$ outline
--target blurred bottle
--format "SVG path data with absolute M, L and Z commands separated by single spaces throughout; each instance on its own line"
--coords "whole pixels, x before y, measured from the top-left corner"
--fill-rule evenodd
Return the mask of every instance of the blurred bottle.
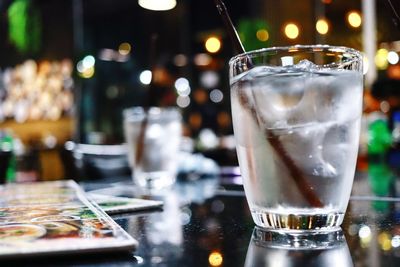
M 395 176 L 386 162 L 380 162 L 376 163 L 370 162 L 368 168 L 368 181 L 372 191 L 373 195 L 380 197 L 393 197 L 395 188 L 394 189 Z M 385 201 L 372 201 L 371 203 L 374 209 L 381 212 L 388 212 L 390 209 L 390 203 Z
M 393 124 L 392 135 L 392 139 L 393 141 L 392 148 L 390 151 L 388 158 L 389 165 L 397 171 L 399 172 L 400 170 L 400 111 L 394 111 L 392 117 Z
M 3 164 L 2 168 L 3 170 L 3 166 L 5 171 L 4 176 L 2 172 L 2 177 L 1 177 L 3 182 L 13 182 L 15 181 L 16 173 L 16 160 L 14 152 L 14 139 L 11 133 L 7 132 L 1 132 L 0 135 L 0 144 L 1 152 L 4 156 L 5 161 L 1 163 Z
M 393 114 L 393 128 L 392 133 L 393 143 L 393 147 L 397 149 L 400 149 L 400 111 L 395 111 Z
M 386 116 L 382 113 L 378 112 L 370 113 L 368 128 L 368 153 L 369 161 L 385 161 L 387 152 L 391 148 L 392 142 L 392 134 L 389 128 Z
M 10 142 L 8 141 L 4 132 L 0 132 L 0 184 L 2 184 L 6 183 L 8 175 L 9 169 L 9 163 L 12 155 L 12 151 Z
M 368 114 L 364 113 L 362 114 L 361 123 L 360 136 L 357 163 L 357 170 L 364 171 L 368 169 L 368 136 L 369 138 L 368 131 Z

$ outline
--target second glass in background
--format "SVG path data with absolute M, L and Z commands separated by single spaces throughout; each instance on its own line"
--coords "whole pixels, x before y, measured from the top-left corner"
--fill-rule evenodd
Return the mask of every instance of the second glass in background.
M 176 179 L 180 146 L 182 133 L 182 118 L 178 109 L 173 107 L 166 108 L 152 107 L 146 109 L 142 107 L 135 107 L 124 110 L 124 130 L 128 151 L 129 164 L 132 169 L 132 175 L 134 182 L 140 186 L 150 188 L 162 188 L 173 184 Z

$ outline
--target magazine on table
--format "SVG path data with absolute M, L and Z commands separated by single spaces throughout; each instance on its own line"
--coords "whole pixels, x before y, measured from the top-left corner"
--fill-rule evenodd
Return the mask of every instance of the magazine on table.
M 42 255 L 108 251 L 129 251 L 135 249 L 138 245 L 137 241 L 128 234 L 103 211 L 94 201 L 89 199 L 77 183 L 71 180 L 66 181 L 44 182 L 24 184 L 9 184 L 0 186 L 0 258 L 10 258 L 14 256 Z

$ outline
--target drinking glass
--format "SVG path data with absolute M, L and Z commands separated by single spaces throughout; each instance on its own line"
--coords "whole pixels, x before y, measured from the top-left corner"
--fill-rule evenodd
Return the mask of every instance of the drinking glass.
M 148 108 L 138 107 L 135 107 L 124 110 L 124 132 L 126 141 L 128 148 L 128 156 L 129 164 L 132 169 L 132 176 L 135 183 L 141 187 L 154 188 L 161 188 L 172 185 L 175 181 L 176 177 L 182 131 L 181 115 L 178 109 L 173 107 L 166 108 L 152 107 Z
M 232 114 L 237 153 L 247 199 L 254 222 L 259 226 L 268 229 L 278 229 L 301 233 L 307 230 L 324 231 L 337 230 L 342 222 L 349 201 L 355 170 L 359 139 L 363 84 L 362 67 L 362 57 L 359 52 L 351 48 L 322 45 L 311 45 L 307 46 L 273 47 L 249 52 L 233 57 L 229 63 Z

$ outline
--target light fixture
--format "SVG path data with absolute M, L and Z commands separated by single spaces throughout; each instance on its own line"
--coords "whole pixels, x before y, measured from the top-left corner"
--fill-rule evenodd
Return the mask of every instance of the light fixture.
M 176 6 L 176 0 L 138 0 L 139 5 L 144 8 L 147 9 L 157 11 L 164 11 L 172 9 Z

